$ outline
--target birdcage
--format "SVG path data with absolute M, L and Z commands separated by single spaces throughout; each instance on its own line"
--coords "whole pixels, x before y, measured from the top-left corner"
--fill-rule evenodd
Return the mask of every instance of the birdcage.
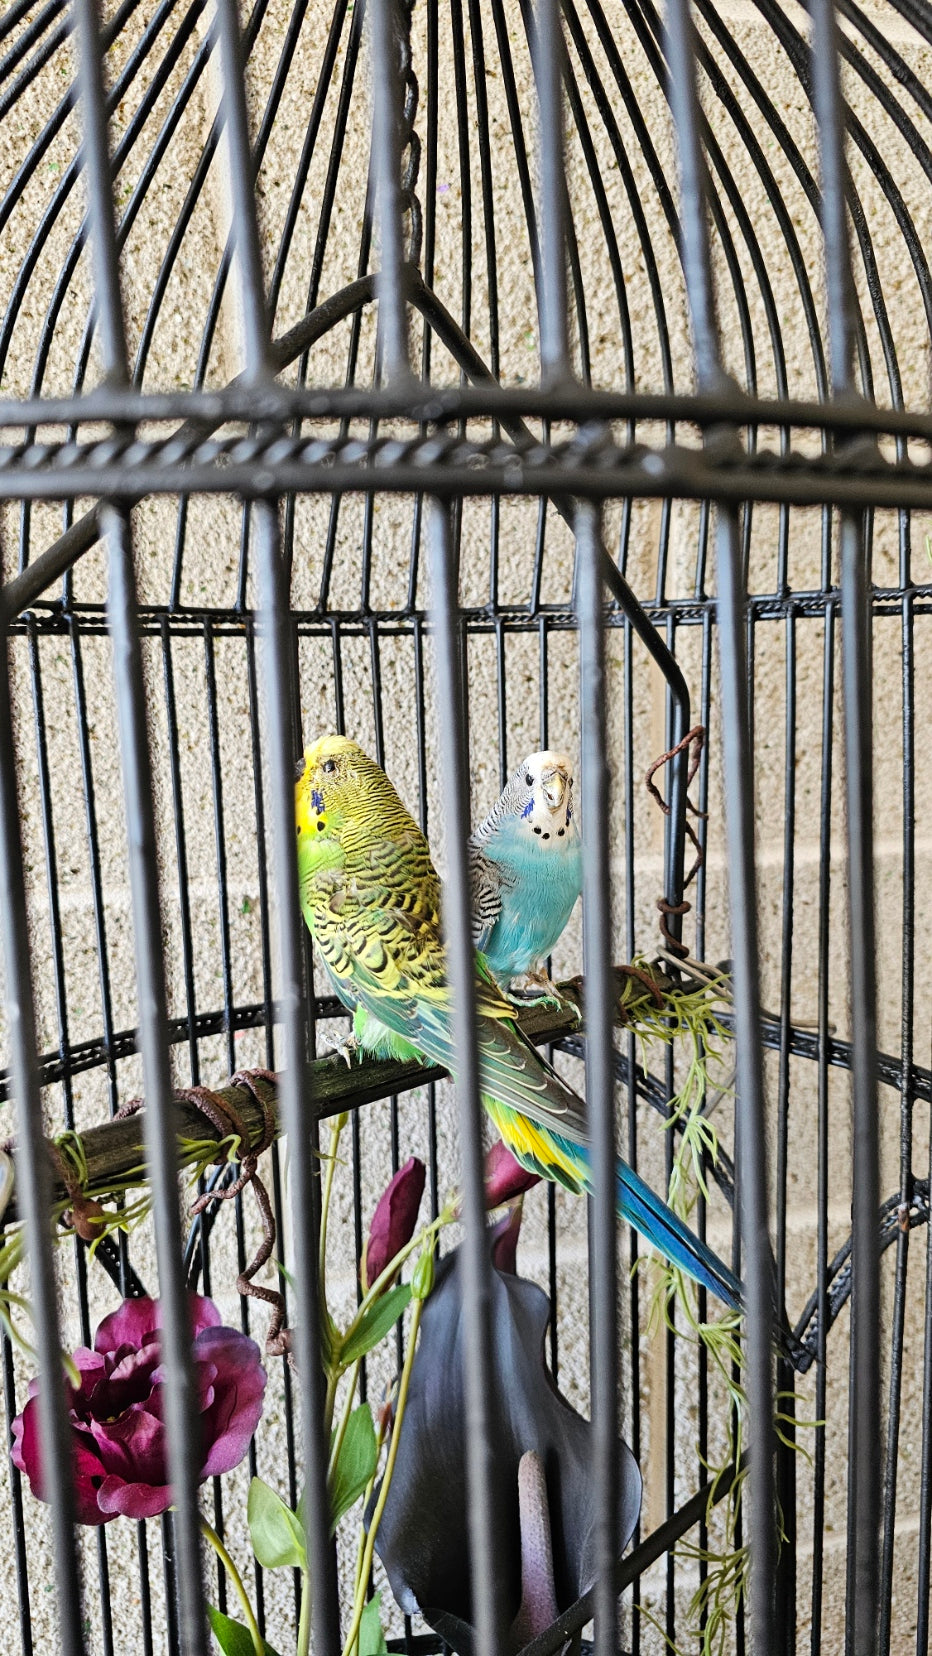
M 563 0 L 252 0 L 121 0 L 8 0 L 0 22 L 0 478 L 5 659 L 0 686 L 5 1133 L 0 1299 L 8 1444 L 2 1472 L 6 1645 L 25 1652 L 379 1651 L 617 1650 L 927 1652 L 932 1498 L 932 1264 L 929 1253 L 930 986 L 924 632 L 929 605 L 931 7 L 921 0 L 785 8 L 771 0 Z M 543 1182 L 525 1192 L 517 1271 L 549 1301 L 543 1389 L 560 1388 L 587 1437 L 588 1574 L 556 1576 L 531 1622 L 515 1545 L 525 1514 L 503 1444 L 502 1275 L 487 1224 L 467 838 L 518 764 L 542 749 L 578 762 L 583 900 L 551 952 L 559 999 L 516 1003 L 515 1017 L 587 1102 L 592 1198 Z M 294 759 L 325 731 L 347 732 L 387 771 L 443 870 L 453 1065 L 326 1053 L 348 1018 L 303 925 L 295 850 Z M 334 1479 L 351 1427 L 399 1443 L 436 1234 L 459 1264 L 461 1344 L 446 1373 L 462 1426 L 463 1486 L 435 1485 L 438 1543 L 465 1583 L 458 1622 L 392 1595 L 384 1561 L 359 1577 L 389 1451 L 335 1506 Z M 618 1152 L 741 1277 L 745 1314 L 728 1325 L 615 1214 Z M 357 1268 L 379 1193 L 413 1154 L 427 1165 L 429 1219 L 419 1267 L 371 1303 Z M 159 1469 L 140 1470 L 116 1426 L 159 1360 Z M 254 1376 L 270 1315 L 263 1416 L 251 1433 L 231 1402 Z M 147 1295 L 160 1299 L 160 1345 L 120 1344 Z M 543 1503 L 554 1557 L 571 1542 L 560 1530 L 557 1451 Z M 122 1391 L 94 1413 L 89 1379 L 121 1361 Z M 618 1489 L 637 1463 L 641 1509 L 623 1524 Z M 203 1367 L 219 1319 L 232 1356 Z M 188 1290 L 211 1302 L 191 1343 Z

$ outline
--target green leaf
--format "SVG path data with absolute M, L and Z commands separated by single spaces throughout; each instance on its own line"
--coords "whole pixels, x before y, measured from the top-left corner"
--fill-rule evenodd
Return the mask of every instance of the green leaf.
M 340 1350 L 340 1362 L 346 1367 L 368 1353 L 388 1333 L 405 1309 L 411 1297 L 411 1287 L 406 1283 L 392 1288 L 374 1302 Z
M 250 1485 L 247 1509 L 247 1515 L 253 1549 L 258 1562 L 265 1568 L 294 1567 L 307 1571 L 307 1556 L 304 1530 L 297 1517 L 276 1492 L 259 1477 L 254 1477 Z
M 378 1453 L 375 1432 L 369 1404 L 362 1404 L 350 1415 L 337 1462 L 332 1474 L 330 1492 L 330 1523 L 332 1534 L 340 1519 L 350 1508 L 364 1491 L 376 1468 Z
M 361 1617 L 359 1635 L 358 1656 L 387 1656 L 387 1646 L 380 1619 L 381 1592 L 377 1592 L 366 1605 Z
M 325 1369 L 328 1373 L 339 1360 L 341 1333 L 328 1309 L 324 1305 L 321 1311 L 320 1324 L 321 1360 Z
M 274 1258 L 273 1262 L 277 1270 L 284 1281 L 292 1290 L 296 1292 L 296 1280 L 293 1275 L 280 1260 Z
M 224 1656 L 255 1656 L 255 1649 L 251 1635 L 244 1625 L 235 1621 L 209 1604 L 207 1610 L 213 1633 Z M 263 1639 L 262 1644 L 264 1656 L 277 1656 L 277 1652 Z

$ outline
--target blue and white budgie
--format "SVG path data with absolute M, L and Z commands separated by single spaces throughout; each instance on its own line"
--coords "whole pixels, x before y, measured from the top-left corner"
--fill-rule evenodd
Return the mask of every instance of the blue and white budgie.
M 582 888 L 581 844 L 573 808 L 573 778 L 570 760 L 562 754 L 546 750 L 531 754 L 511 775 L 500 797 L 484 821 L 474 831 L 469 842 L 474 919 L 474 941 L 500 985 L 514 994 L 530 998 L 559 999 L 544 964 L 565 928 Z

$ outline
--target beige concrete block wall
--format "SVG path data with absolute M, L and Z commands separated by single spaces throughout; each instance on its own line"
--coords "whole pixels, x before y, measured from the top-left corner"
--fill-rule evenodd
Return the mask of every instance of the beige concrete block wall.
M 152 766 L 160 835 L 164 945 L 172 1017 L 189 1012 L 170 752 L 177 754 L 186 841 L 193 1005 L 199 1013 L 262 1002 L 264 987 L 247 630 L 231 613 L 237 602 L 243 513 L 234 499 L 189 502 L 176 593 L 188 616 L 159 631 L 171 596 L 178 504 L 150 499 L 133 513 L 140 597 L 146 608 Z M 136 1017 L 125 837 L 108 640 L 99 618 L 106 591 L 106 560 L 97 546 L 73 572 L 76 625 L 16 636 L 11 648 L 40 1050 L 53 1053 L 62 1041 L 55 987 L 56 949 L 62 959 L 69 1042 L 93 1041 L 104 1032 L 98 928 L 103 927 L 113 1032 L 132 1031 Z M 827 655 L 823 614 L 819 513 L 794 509 L 788 523 L 787 583 L 800 597 L 792 631 L 763 605 L 754 635 L 755 781 L 764 1005 L 779 1011 L 784 905 L 792 904 L 791 1012 L 798 1022 L 815 1018 L 821 905 L 829 903 L 829 1008 L 839 1038 L 849 1036 L 839 624 Z M 303 726 L 308 739 L 343 715 L 347 730 L 371 748 L 381 731 L 387 767 L 411 809 L 424 808 L 439 864 L 445 860 L 444 759 L 437 736 L 430 640 L 425 641 L 427 800 L 418 799 L 415 638 L 402 612 L 408 591 L 413 503 L 386 494 L 373 503 L 368 628 L 345 620 L 360 604 L 367 516 L 361 499 L 343 502 L 334 539 L 329 602 L 341 625 L 315 620 L 331 510 L 329 498 L 299 499 L 294 512 L 293 608 L 304 616 L 298 640 Z M 200 348 L 226 232 L 222 166 L 209 166 L 149 336 L 149 301 L 217 108 L 216 81 L 201 76 L 137 212 L 133 190 L 205 34 L 200 18 L 116 178 L 117 210 L 135 213 L 121 259 L 131 362 L 144 338 L 146 386 L 225 385 L 239 369 L 237 306 L 225 293 L 204 362 Z M 730 954 L 717 652 L 688 608 L 694 593 L 714 591 L 714 553 L 694 504 L 632 504 L 626 570 L 642 599 L 656 597 L 662 552 L 679 656 L 697 709 L 709 695 L 709 818 L 704 890 L 685 932 L 711 962 Z M 510 631 L 499 679 L 492 633 L 470 636 L 471 756 L 476 814 L 498 793 L 500 770 L 540 744 L 540 682 L 546 664 L 549 743 L 575 750 L 580 726 L 575 635 Z M 664 827 L 640 780 L 665 743 L 662 683 L 641 649 L 633 652 L 634 739 L 630 770 L 623 751 L 625 637 L 613 629 L 608 646 L 618 958 L 630 923 L 639 951 L 655 951 Z M 352 94 L 333 212 L 322 226 L 321 207 L 349 36 L 345 29 L 276 299 L 277 336 L 305 315 L 317 244 L 323 247 L 313 301 L 356 277 L 368 158 L 365 50 Z M 873 628 L 880 1046 L 902 1052 L 903 816 L 903 624 L 897 602 Z M 86 333 L 89 281 L 86 251 L 55 299 L 82 220 L 80 186 L 60 204 L 3 339 L 2 394 L 70 390 Z M 450 8 L 440 7 L 435 289 L 487 359 L 492 352 L 486 242 L 469 25 L 466 94 L 472 226 L 468 317 L 462 279 L 465 186 L 457 144 Z M 479 6 L 485 47 L 501 379 L 533 385 L 539 372 L 532 266 L 491 4 Z M 709 121 L 759 241 L 793 396 L 816 396 L 818 384 L 803 308 L 780 228 L 741 134 L 705 84 Z M 272 280 L 319 76 L 331 11 L 311 0 L 262 158 L 258 187 L 266 274 Z M 665 1340 L 643 1326 L 637 1338 L 645 1530 L 666 1517 L 665 1457 L 674 1454 L 678 1501 L 697 1483 L 695 1358 L 683 1343 L 676 1362 L 676 1443 L 667 1445 Z M 925 1236 L 911 1244 L 895 1548 L 894 1653 L 908 1649 L 915 1624 Z M 919 287 L 891 208 L 859 153 L 851 154 L 908 406 L 928 408 L 931 352 Z M 621 173 L 575 51 L 571 61 L 619 247 L 638 390 L 661 389 L 664 373 L 654 294 Z M 595 384 L 625 384 L 618 301 L 578 133 L 567 121 L 567 161 Z M 929 793 L 924 737 L 932 715 L 922 599 L 915 620 L 914 1061 L 928 1066 L 932 1006 Z M 800 1313 L 814 1281 L 817 1198 L 815 1066 L 797 1057 L 790 1062 L 787 1242 L 790 1316 Z M 743 385 L 751 339 L 759 391 L 774 394 L 779 381 L 762 288 L 730 202 L 723 219 L 735 238 L 736 274 L 713 234 L 724 361 Z M 826 1408 L 826 1532 L 823 1649 L 841 1649 L 844 1608 L 847 1314 L 831 1336 Z M 611 101 L 656 260 L 676 389 L 693 385 L 687 307 L 673 241 L 634 122 L 614 87 Z M 812 173 L 818 165 L 810 106 L 788 59 L 750 0 L 719 0 L 717 16 L 744 53 Z M 557 1195 L 560 1383 L 577 1407 L 588 1407 L 585 1208 Z M 7 312 L 30 244 L 74 158 L 79 133 L 72 113 L 36 163 L 0 241 L 0 308 Z M 818 226 L 797 176 L 708 27 L 702 33 L 761 146 L 785 201 L 824 329 L 824 295 Z M 605 8 L 665 185 L 676 196 L 675 150 L 666 105 L 629 15 L 615 2 Z M 10 186 L 73 74 L 63 44 L 2 121 L 0 192 Z M 884 156 L 923 242 L 929 241 L 930 184 L 875 97 L 848 71 L 845 83 L 858 119 Z M 140 1091 L 140 1062 L 132 1055 L 46 1090 L 48 1127 L 60 1128 L 67 1102 L 80 1130 Z M 519 610 L 531 594 L 537 504 L 510 498 L 500 504 L 498 603 Z M 850 1096 L 844 1072 L 828 1074 L 830 1248 L 842 1244 L 849 1227 Z M 268 0 L 248 64 L 256 131 L 266 110 L 293 10 L 286 0 Z M 490 600 L 490 505 L 475 499 L 462 509 L 462 603 L 480 610 Z M 63 524 L 60 507 L 0 508 L 4 576 L 52 542 Z M 106 1530 L 121 1656 L 143 1648 L 133 1628 L 139 1578 L 131 1526 Z M 51 1566 L 45 1510 L 26 1495 L 36 1648 L 52 1648 Z M 220 1084 L 233 1066 L 268 1060 L 261 1030 L 197 1041 L 199 1079 Z M 757 596 L 777 592 L 779 512 L 756 507 L 749 537 L 749 588 Z M 57 909 L 49 898 L 30 662 L 38 664 L 48 737 Z M 361 1172 L 370 1207 L 391 1169 L 388 1103 L 364 1113 Z M 342 1308 L 353 1303 L 350 1165 L 337 1177 L 333 1288 Z M 573 551 L 564 524 L 549 513 L 541 600 L 568 607 Z M 282 1380 L 276 1371 L 258 1444 L 259 1472 L 286 1488 Z M 120 143 L 186 10 L 177 7 L 113 115 L 112 144 Z M 799 1644 L 808 1648 L 812 1475 L 799 1461 Z M 932 53 L 886 4 L 863 10 L 928 86 Z M 527 142 L 533 147 L 533 80 L 518 6 L 503 8 Z M 539 1189 L 528 1198 L 520 1268 L 546 1285 L 546 1200 Z M 874 580 L 882 589 L 901 585 L 896 514 L 877 513 L 873 533 Z M 218 1225 L 212 1290 L 228 1321 L 238 1319 L 232 1223 Z M 899 1098 L 880 1088 L 883 1196 L 898 1189 Z M 351 334 L 348 322 L 313 349 L 309 379 L 342 384 Z M 893 399 L 861 260 L 855 262 L 877 400 Z M 427 1152 L 427 1100 L 418 1093 L 399 1102 L 401 1154 Z M 657 1117 L 638 1107 L 639 1158 L 646 1177 L 663 1180 L 664 1141 Z M 208 661 L 211 669 L 226 856 L 225 911 L 218 881 Z M 270 1639 L 286 1650 L 292 1609 L 290 1582 L 266 1577 Z M 826 709 L 831 769 L 829 888 L 820 887 L 820 806 Z M 229 1544 L 245 1562 L 245 1468 L 226 1480 Z M 107 57 L 112 85 L 156 13 L 139 5 Z M 439 1097 L 441 1195 L 458 1175 L 452 1099 Z M 426 7 L 418 0 L 412 19 L 423 137 L 428 99 Z M 95 1539 L 84 1535 L 89 1651 L 100 1651 Z M 81 1340 L 71 1258 L 60 1250 L 66 1340 Z M 634 809 L 634 912 L 625 912 L 624 814 L 630 792 Z M 907 580 L 927 583 L 926 522 L 915 518 Z M 372 379 L 376 326 L 370 309 L 360 327 L 357 381 Z M 582 933 L 577 913 L 557 951 L 557 970 L 579 969 Z M 156 1627 L 163 1616 L 159 1526 L 148 1525 Z M 663 1620 L 667 1583 L 660 1567 L 642 1581 L 642 1603 Z M 928 1110 L 915 1109 L 913 1170 L 928 1174 Z M 0 1545 L 13 1558 L 6 1465 L 0 1457 Z M 156 1283 L 151 1237 L 144 1225 L 132 1242 L 140 1275 Z M 796 707 L 788 765 L 785 707 L 788 650 L 796 662 Z M 714 1199 L 708 1233 L 720 1251 L 730 1248 L 730 1216 Z M 677 1565 L 683 1648 L 695 1563 Z M 724 1454 L 724 1399 L 712 1387 L 712 1453 Z M 0 1585 L 4 1625 L 15 1627 L 17 1585 L 10 1569 Z M 456 384 L 457 365 L 434 341 L 432 377 Z M 94 1315 L 112 1308 L 116 1290 L 92 1270 Z M 884 1255 L 884 1352 L 889 1347 L 893 1254 Z M 787 768 L 795 780 L 796 832 L 786 861 Z M 97 835 L 89 848 L 83 761 L 92 773 Z M 373 1362 L 370 1397 L 392 1377 L 392 1352 Z M 187 1043 L 172 1048 L 177 1083 L 193 1079 Z M 778 1063 L 766 1062 L 774 1152 Z M 799 1417 L 814 1418 L 813 1377 L 800 1384 Z M 587 16 L 581 25 L 603 76 L 609 66 Z M 606 507 L 606 541 L 618 543 L 622 508 Z M 177 729 L 168 726 L 166 663 L 173 679 Z M 717 1117 L 724 1146 L 733 1147 L 728 1106 Z M 422 325 L 412 318 L 412 360 L 420 361 Z M 644 1626 L 643 1650 L 661 1651 L 661 1636 Z M 625 1428 L 631 1433 L 630 1363 L 626 1363 Z M 40 374 L 49 304 L 58 307 Z M 883 83 L 898 90 L 877 56 L 867 54 Z M 803 9 L 787 4 L 786 17 L 804 32 Z M 427 603 L 422 554 L 416 603 Z M 246 1203 L 247 1248 L 256 1225 Z M 20 1388 L 31 1365 L 17 1357 Z

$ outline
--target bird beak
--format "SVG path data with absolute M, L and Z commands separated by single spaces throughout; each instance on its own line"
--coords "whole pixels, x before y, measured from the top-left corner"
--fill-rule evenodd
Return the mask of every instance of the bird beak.
M 565 773 L 559 769 L 554 769 L 543 774 L 541 780 L 543 794 L 549 809 L 553 811 L 558 809 L 562 806 L 567 789 L 568 779 Z

